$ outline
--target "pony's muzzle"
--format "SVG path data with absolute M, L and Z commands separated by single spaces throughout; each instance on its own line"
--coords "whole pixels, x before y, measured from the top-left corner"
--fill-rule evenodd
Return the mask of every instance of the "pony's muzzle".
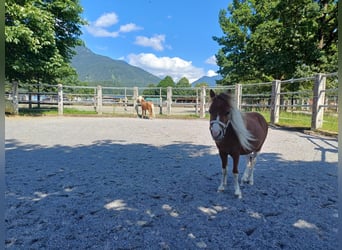
M 224 135 L 223 131 L 221 127 L 218 123 L 214 123 L 210 126 L 210 130 L 213 140 L 217 141 L 221 141 L 223 139 Z

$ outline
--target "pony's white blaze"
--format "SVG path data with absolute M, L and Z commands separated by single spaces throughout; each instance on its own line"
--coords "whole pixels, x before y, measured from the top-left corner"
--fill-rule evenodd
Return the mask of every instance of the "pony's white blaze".
M 212 123 L 211 128 L 211 133 L 214 140 L 221 140 L 223 137 L 223 133 L 219 124 L 220 119 L 218 115 L 216 121 L 217 122 Z

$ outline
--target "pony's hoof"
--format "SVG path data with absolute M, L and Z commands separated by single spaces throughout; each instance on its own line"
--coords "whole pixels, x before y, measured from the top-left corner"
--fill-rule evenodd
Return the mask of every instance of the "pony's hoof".
M 241 194 L 236 194 L 235 192 L 235 197 L 239 199 L 242 199 L 242 194 L 240 193 Z
M 218 192 L 224 192 L 225 190 L 224 186 L 220 186 L 217 191 Z
M 253 185 L 254 183 L 254 181 L 253 180 L 243 179 L 241 181 L 241 186 L 243 186 L 245 184 Z

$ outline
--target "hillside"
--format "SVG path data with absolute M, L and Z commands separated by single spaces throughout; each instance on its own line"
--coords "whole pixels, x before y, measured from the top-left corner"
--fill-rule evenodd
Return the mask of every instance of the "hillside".
M 78 47 L 75 49 L 77 54 L 73 58 L 71 63 L 78 73 L 79 79 L 81 81 L 87 82 L 91 85 L 96 85 L 100 84 L 103 86 L 117 86 L 134 87 L 132 86 L 142 87 L 146 86 L 152 83 L 156 85 L 160 82 L 161 79 L 147 72 L 140 68 L 132 66 L 125 62 L 121 60 L 115 60 L 105 56 L 99 55 L 94 53 L 86 47 Z
M 201 83 L 207 83 L 209 87 L 215 87 L 216 85 L 216 81 L 221 79 L 223 78 L 219 75 L 217 75 L 212 77 L 204 76 L 197 80 L 192 83 L 193 88 L 196 84 Z

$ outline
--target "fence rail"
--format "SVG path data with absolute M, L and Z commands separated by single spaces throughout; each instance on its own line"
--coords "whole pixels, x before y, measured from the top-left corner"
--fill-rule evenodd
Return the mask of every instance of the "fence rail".
M 140 94 L 146 99 L 153 102 L 159 109 L 159 114 L 169 115 L 178 114 L 192 114 L 204 118 L 206 114 L 210 100 L 207 88 L 183 88 L 117 87 L 89 86 L 76 86 L 40 84 L 34 85 L 20 85 L 16 82 L 6 88 L 7 98 L 13 105 L 14 114 L 18 112 L 19 107 L 54 107 L 58 106 L 58 115 L 63 115 L 65 106 L 71 106 L 78 109 L 95 111 L 99 114 L 108 113 L 125 113 L 136 115 L 137 98 Z M 280 81 L 276 80 L 271 82 L 246 84 L 238 84 L 234 86 L 223 86 L 212 88 L 218 93 L 230 90 L 235 97 L 236 105 L 241 109 L 246 111 L 253 110 L 261 110 L 269 112 L 270 123 L 277 124 L 282 111 L 301 112 L 311 114 L 311 129 L 323 128 L 324 112 L 338 114 L 337 72 L 328 74 L 318 74 L 314 76 Z

